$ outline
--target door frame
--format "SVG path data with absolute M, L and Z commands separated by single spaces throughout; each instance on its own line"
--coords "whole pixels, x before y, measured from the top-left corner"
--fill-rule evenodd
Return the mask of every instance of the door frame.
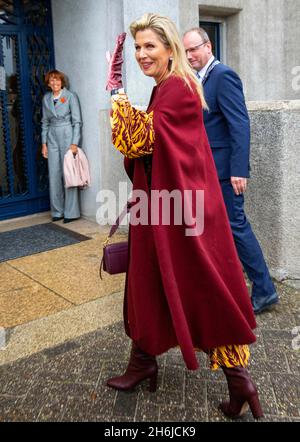
M 34 115 L 33 103 L 31 97 L 31 88 L 30 79 L 31 69 L 28 51 L 28 37 L 31 35 L 37 36 L 45 34 L 50 44 L 50 62 L 46 70 L 54 68 L 55 64 L 52 18 L 51 4 L 51 0 L 46 0 L 47 14 L 47 28 L 24 23 L 22 13 L 19 17 L 16 24 L 0 24 L 0 34 L 6 36 L 12 35 L 17 36 L 18 46 L 18 87 L 21 110 L 21 123 L 23 132 L 22 136 L 24 144 L 25 170 L 28 187 L 27 191 L 19 195 L 8 195 L 0 198 L 0 220 L 29 215 L 35 213 L 49 210 L 49 190 L 39 191 L 38 185 L 37 162 L 41 144 L 41 139 L 38 143 L 34 138 L 34 123 L 33 119 Z M 11 179 L 14 174 L 12 152 L 12 146 L 8 145 L 5 149 L 6 154 L 9 153 L 9 157 L 7 174 Z M 18 0 L 14 2 L 18 8 L 20 4 Z M 10 192 L 12 189 L 12 185 L 10 185 Z

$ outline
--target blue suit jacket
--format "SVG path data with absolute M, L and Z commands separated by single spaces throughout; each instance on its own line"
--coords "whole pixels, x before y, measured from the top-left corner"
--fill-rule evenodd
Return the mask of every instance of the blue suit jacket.
M 242 83 L 238 75 L 230 68 L 222 64 L 217 64 L 203 82 L 205 97 L 209 107 L 209 111 L 204 111 L 204 122 L 208 137 L 215 161 L 219 179 L 227 179 L 232 176 L 241 177 L 249 177 L 250 165 L 249 166 L 250 144 L 250 123 L 244 96 Z

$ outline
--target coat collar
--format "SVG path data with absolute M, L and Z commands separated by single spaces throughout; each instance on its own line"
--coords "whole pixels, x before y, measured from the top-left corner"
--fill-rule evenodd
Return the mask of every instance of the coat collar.
M 48 105 L 52 113 L 56 116 L 57 116 L 56 114 L 55 107 L 53 101 L 53 97 L 52 92 L 49 92 L 48 95 L 47 100 L 48 98 L 47 102 L 48 100 Z
M 67 91 L 65 87 L 64 89 L 63 87 L 62 92 L 57 103 L 56 102 L 55 108 L 59 107 L 61 105 L 65 102 L 66 102 L 67 98 Z
M 54 115 L 57 116 L 56 111 L 56 110 L 59 106 L 63 104 L 64 101 L 61 101 L 64 97 L 67 101 L 67 89 L 63 87 L 62 92 L 58 101 L 56 104 L 57 105 L 54 105 L 53 100 L 53 95 L 51 91 L 48 96 L 48 100 L 49 106 Z
M 202 85 L 204 85 L 207 80 L 208 79 L 210 74 L 215 67 L 216 65 L 220 64 L 220 61 L 218 59 L 214 58 L 214 59 L 210 65 L 209 66 L 202 81 Z

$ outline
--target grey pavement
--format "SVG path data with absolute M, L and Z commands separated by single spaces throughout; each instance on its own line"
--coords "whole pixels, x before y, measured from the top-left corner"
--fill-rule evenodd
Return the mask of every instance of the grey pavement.
M 147 381 L 143 382 L 132 392 L 118 392 L 105 386 L 105 382 L 107 378 L 120 373 L 126 368 L 130 349 L 130 341 L 124 334 L 122 320 L 114 323 L 26 357 L 0 366 L 0 421 L 5 422 L 25 421 L 34 422 L 48 421 L 53 422 L 68 421 L 79 422 L 207 422 L 228 421 L 218 409 L 219 402 L 227 397 L 227 386 L 222 371 L 212 372 L 208 369 L 208 361 L 203 353 L 198 354 L 200 369 L 194 372 L 185 369 L 179 349 L 174 349 L 159 357 L 159 379 L 157 392 L 153 393 L 147 391 Z M 280 304 L 271 311 L 257 316 L 257 342 L 251 346 L 251 360 L 249 370 L 257 385 L 265 416 L 262 420 L 269 422 L 300 422 L 300 294 L 296 289 L 282 284 L 276 284 L 280 295 Z M 254 421 L 249 411 L 240 421 Z

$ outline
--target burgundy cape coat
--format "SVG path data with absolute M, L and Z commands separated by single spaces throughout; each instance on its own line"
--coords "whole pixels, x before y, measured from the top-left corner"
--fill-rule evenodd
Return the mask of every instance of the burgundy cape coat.
M 147 112 L 154 111 L 155 142 L 152 163 L 151 188 L 155 190 L 204 190 L 204 230 L 201 236 L 185 236 L 186 225 L 131 225 L 129 237 L 129 265 L 126 281 L 124 305 L 124 320 L 126 333 L 142 350 L 152 355 L 158 355 L 179 344 L 187 369 L 199 368 L 194 349 L 206 350 L 223 345 L 251 344 L 257 339 L 252 331 L 256 326 L 255 318 L 232 235 L 211 151 L 204 126 L 200 100 L 197 94 L 192 92 L 179 77 L 172 76 L 154 88 Z M 125 158 L 125 167 L 135 189 L 149 191 L 143 157 L 132 160 Z

